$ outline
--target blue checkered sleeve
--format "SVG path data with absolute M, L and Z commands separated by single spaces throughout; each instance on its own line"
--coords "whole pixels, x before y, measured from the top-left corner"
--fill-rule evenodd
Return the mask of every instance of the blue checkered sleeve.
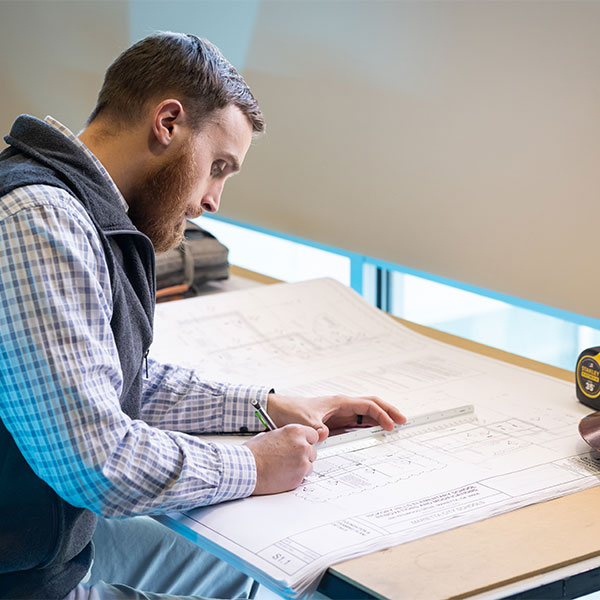
M 150 359 L 148 363 L 149 367 L 149 378 L 144 381 L 145 385 L 142 400 L 142 418 L 148 423 L 160 428 L 195 433 L 220 433 L 225 432 L 236 433 L 242 431 L 255 432 L 265 430 L 256 417 L 250 401 L 256 399 L 267 405 L 267 399 L 270 389 L 266 387 L 219 383 L 200 379 L 194 371 L 171 365 L 158 363 Z
M 256 466 L 249 448 L 203 441 L 174 429 L 213 431 L 220 429 L 231 430 L 253 422 L 246 401 L 253 395 L 264 399 L 265 389 L 201 383 L 191 372 L 152 363 L 150 379 L 145 383 L 143 420 L 132 420 L 120 409 L 119 398 L 123 380 L 110 322 L 112 311 L 110 280 L 97 232 L 79 202 L 62 190 L 45 186 L 31 186 L 18 189 L 0 198 L 0 416 L 32 470 L 67 501 L 108 517 L 117 517 L 180 510 L 250 495 L 256 483 Z

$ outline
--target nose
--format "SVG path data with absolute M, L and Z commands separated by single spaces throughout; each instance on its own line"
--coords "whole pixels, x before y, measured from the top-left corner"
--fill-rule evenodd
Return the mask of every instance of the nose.
M 201 204 L 204 211 L 212 213 L 216 213 L 218 211 L 220 203 L 220 198 L 222 193 L 223 187 L 223 182 L 215 182 L 207 191 L 202 199 Z

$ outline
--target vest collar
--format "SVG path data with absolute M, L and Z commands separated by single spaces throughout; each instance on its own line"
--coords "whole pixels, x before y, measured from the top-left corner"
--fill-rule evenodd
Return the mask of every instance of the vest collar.
M 122 200 L 93 162 L 79 146 L 51 125 L 35 117 L 28 115 L 20 115 L 13 124 L 9 135 L 4 138 L 7 144 L 27 156 L 59 173 L 62 179 L 84 203 L 88 211 L 102 231 L 106 233 L 137 232 L 137 230 L 125 212 Z

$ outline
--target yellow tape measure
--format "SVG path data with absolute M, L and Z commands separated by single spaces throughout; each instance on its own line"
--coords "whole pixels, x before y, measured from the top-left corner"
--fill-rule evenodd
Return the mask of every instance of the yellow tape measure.
M 600 347 L 594 347 L 583 351 L 578 358 L 575 374 L 576 376 L 576 393 L 579 401 L 596 410 L 600 410 Z

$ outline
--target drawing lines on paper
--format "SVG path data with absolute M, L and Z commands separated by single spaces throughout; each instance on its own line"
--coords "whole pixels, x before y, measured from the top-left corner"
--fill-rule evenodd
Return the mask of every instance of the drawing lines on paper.
M 408 446 L 402 447 L 392 443 L 384 443 L 367 449 L 331 456 L 315 462 L 313 472 L 300 487 L 294 491 L 294 495 L 300 499 L 315 502 L 326 502 L 331 500 L 365 492 L 425 474 L 435 470 L 445 468 L 445 464 L 437 460 L 417 453 Z
M 365 350 L 378 340 L 358 329 L 353 329 L 330 315 L 317 314 L 291 324 L 278 323 L 276 317 L 269 323 L 262 322 L 260 315 L 246 314 L 235 310 L 230 312 L 183 318 L 179 317 L 177 329 L 187 331 L 186 335 L 170 346 L 176 354 L 166 358 L 192 368 L 202 366 L 202 372 L 213 378 L 234 372 L 236 379 L 242 379 L 264 372 L 275 372 L 284 368 L 288 372 L 302 371 L 308 365 L 317 365 L 333 355 L 355 361 L 355 348 L 364 344 Z M 381 355 L 387 355 L 394 349 L 383 343 L 381 350 Z
M 448 467 L 449 462 L 463 461 L 485 467 L 486 463 L 512 453 L 517 453 L 531 445 L 551 448 L 554 437 L 551 431 L 543 429 L 539 426 L 516 418 L 502 420 L 483 425 L 478 423 L 475 417 L 468 417 L 463 419 L 405 430 L 400 429 L 375 445 L 355 451 L 344 452 L 344 445 L 340 445 L 340 453 L 315 461 L 313 472 L 293 494 L 300 499 L 312 502 L 324 502 L 353 495 L 413 478 L 417 478 Z M 444 462 L 443 457 L 448 456 L 448 461 Z
M 557 441 L 564 437 L 566 429 L 574 426 L 572 419 L 564 416 L 563 420 L 559 420 L 548 411 L 545 419 L 534 422 L 518 418 L 507 418 L 456 431 L 452 431 L 441 435 L 420 437 L 420 442 L 429 448 L 452 453 L 453 457 L 470 463 L 483 465 L 489 460 L 522 450 L 532 445 L 551 451 Z
M 588 451 L 586 454 L 572 456 L 554 461 L 535 465 L 523 469 L 484 479 L 480 483 L 511 498 L 522 498 L 527 495 L 551 490 L 563 485 L 567 489 L 579 482 L 587 481 L 588 485 L 579 484 L 582 489 L 596 485 L 598 477 L 600 477 L 600 459 Z
M 425 357 L 420 361 L 410 359 L 404 360 L 390 360 L 390 357 L 396 357 L 404 352 L 403 348 L 383 340 L 371 340 L 368 353 L 369 362 L 366 366 L 358 363 L 355 368 L 349 368 L 333 377 L 329 375 L 322 378 L 313 376 L 309 381 L 302 381 L 299 385 L 286 387 L 286 391 L 292 395 L 317 395 L 329 393 L 333 388 L 338 393 L 353 395 L 365 389 L 375 390 L 380 395 L 398 397 L 404 394 L 431 389 L 438 393 L 436 386 L 477 376 L 481 373 L 474 369 L 465 368 L 447 361 L 443 367 L 437 369 L 432 366 L 436 361 L 435 357 Z M 461 403 L 460 399 L 453 401 Z

